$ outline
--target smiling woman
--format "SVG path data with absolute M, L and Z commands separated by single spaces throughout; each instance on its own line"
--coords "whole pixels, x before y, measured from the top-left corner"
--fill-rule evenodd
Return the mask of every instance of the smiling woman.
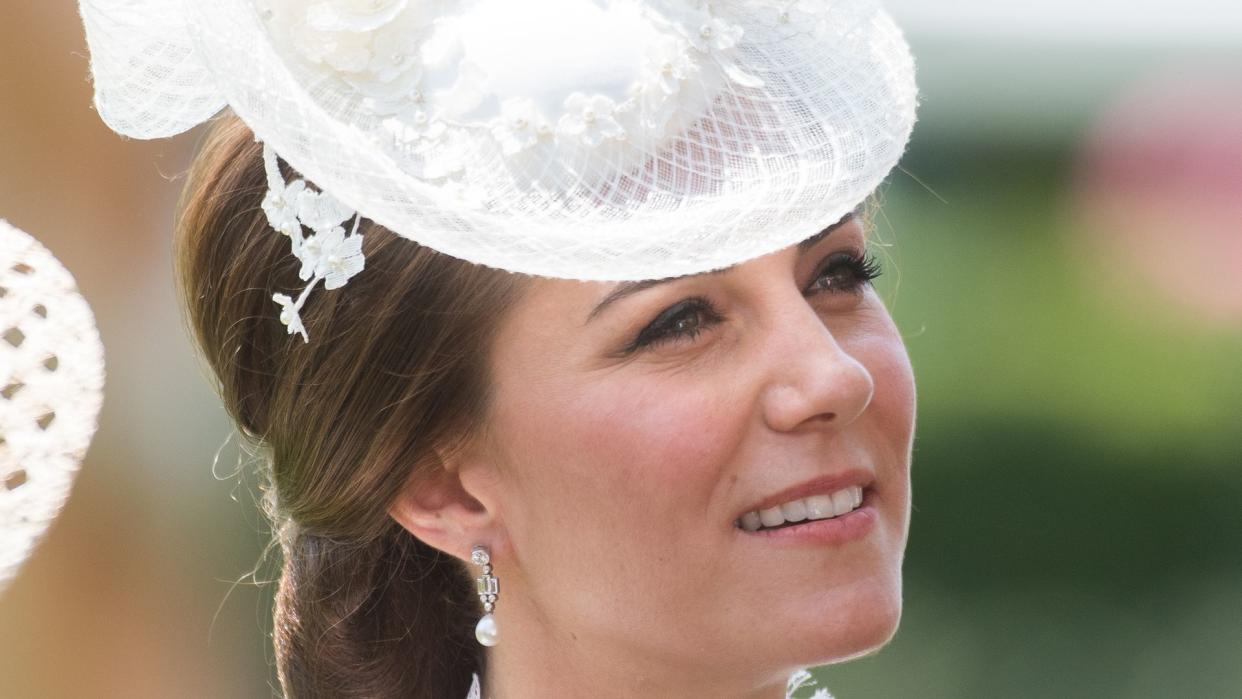
M 600 681 L 620 696 L 774 696 L 793 666 L 845 659 L 872 650 L 893 635 L 901 611 L 901 561 L 909 514 L 909 461 L 914 413 L 913 381 L 901 338 L 868 281 L 875 271 L 863 261 L 864 234 L 852 216 L 810 248 L 791 247 L 713 274 L 691 276 L 630 293 L 584 327 L 580 321 L 612 285 L 558 280 L 536 280 L 500 324 L 491 351 L 489 434 L 452 462 L 463 489 L 484 507 L 448 506 L 446 494 L 415 491 L 393 513 L 416 537 L 450 551 L 472 540 L 492 540 L 503 561 L 496 570 L 510 590 L 500 614 L 502 628 L 519 630 L 520 640 L 493 649 L 492 670 L 516 696 L 571 695 Z
M 914 122 L 913 62 L 899 31 L 873 2 L 560 1 L 520 5 L 494 0 L 439 4 L 342 0 L 152 4 L 135 14 L 132 0 L 83 0 L 100 113 L 122 133 L 150 138 L 193 126 L 226 104 L 191 171 L 177 226 L 178 273 L 191 325 L 233 420 L 264 457 L 269 511 L 284 558 L 273 626 L 281 687 L 292 697 L 575 697 L 780 697 L 811 686 L 803 667 L 846 660 L 879 648 L 894 634 L 901 614 L 901 566 L 909 520 L 914 388 L 905 346 L 870 282 L 879 274 L 859 211 L 899 158 Z

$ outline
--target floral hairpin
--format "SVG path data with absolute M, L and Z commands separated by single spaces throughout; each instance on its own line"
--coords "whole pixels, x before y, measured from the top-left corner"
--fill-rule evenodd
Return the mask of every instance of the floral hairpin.
M 290 238 L 293 255 L 301 262 L 299 278 L 309 282 L 295 299 L 280 293 L 273 294 L 273 300 L 281 306 L 280 319 L 289 334 L 300 333 L 305 343 L 310 341 L 300 316 L 300 312 L 311 290 L 322 280 L 327 290 L 339 288 L 364 269 L 365 261 L 361 248 L 363 235 L 358 232 L 362 216 L 328 193 L 313 191 L 302 178 L 287 184 L 280 170 L 276 152 L 265 142 L 263 152 L 268 191 L 261 206 L 272 229 Z M 347 236 L 344 225 L 352 216 L 353 226 Z M 313 232 L 304 236 L 304 227 Z

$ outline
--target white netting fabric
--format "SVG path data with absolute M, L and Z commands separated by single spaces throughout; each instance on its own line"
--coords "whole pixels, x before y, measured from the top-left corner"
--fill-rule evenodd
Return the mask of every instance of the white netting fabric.
M 832 695 L 826 688 L 820 687 L 810 672 L 804 669 L 798 669 L 787 680 L 785 699 L 833 699 Z M 472 681 L 466 699 L 483 699 L 480 679 L 476 672 L 472 677 Z
M 91 65 L 96 92 L 95 105 L 102 118 L 117 132 L 141 138 L 157 138 L 178 134 L 201 123 L 222 109 L 227 103 L 216 82 L 196 52 L 188 34 L 188 28 L 179 2 L 166 0 L 121 0 L 108 2 L 81 2 L 80 9 L 91 53 Z
M 60 511 L 97 426 L 104 378 L 102 345 L 89 306 L 76 290 L 72 277 L 51 253 L 29 236 L 0 219 L 0 480 L 0 591 L 6 586 Z
M 264 142 L 308 179 L 366 217 L 438 251 L 489 266 L 550 277 L 604 280 L 655 278 L 697 273 L 735 264 L 801 241 L 856 208 L 884 179 L 902 154 L 914 122 L 916 98 L 912 57 L 900 31 L 875 0 L 472 0 L 184 0 L 81 0 L 91 46 L 99 112 L 120 132 L 137 137 L 164 136 L 174 124 L 188 125 L 218 102 L 228 104 Z M 133 23 L 136 40 L 128 41 L 125 24 Z M 150 10 L 158 28 L 142 23 Z

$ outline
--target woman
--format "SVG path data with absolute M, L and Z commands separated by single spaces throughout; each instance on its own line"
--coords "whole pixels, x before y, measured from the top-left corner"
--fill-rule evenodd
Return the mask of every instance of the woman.
M 178 275 L 192 325 L 233 419 L 267 456 L 270 510 L 285 559 L 274 613 L 278 672 L 289 697 L 458 697 L 470 690 L 494 697 L 778 697 L 798 668 L 848 659 L 877 649 L 895 633 L 901 609 L 901 561 L 907 534 L 914 388 L 902 340 L 869 282 L 878 272 L 857 207 L 894 163 L 912 124 L 913 88 L 906 75 L 873 77 L 887 51 L 904 67 L 905 47 L 883 13 L 864 1 L 805 11 L 791 4 L 558 2 L 556 16 L 515 16 L 512 4 L 482 2 L 422 26 L 406 2 L 261 6 L 254 34 L 296 65 L 222 92 L 239 115 L 218 120 L 191 173 L 178 224 Z M 424 109 L 438 64 L 425 50 L 415 78 L 387 39 L 419 26 L 421 46 L 455 45 L 454 80 Z M 246 58 L 210 43 L 237 19 L 207 9 L 190 35 L 217 81 L 233 80 Z M 818 73 L 779 62 L 831 34 L 840 46 L 871 52 L 848 71 Z M 832 123 L 824 105 L 802 94 L 825 75 L 850 88 L 879 81 L 893 92 L 854 94 Z M 799 114 L 819 105 L 802 130 L 761 128 L 763 115 L 783 112 L 778 87 Z M 329 129 L 347 121 L 354 127 L 418 132 L 414 148 Z M 619 65 L 662 89 L 657 99 L 612 74 Z M 548 221 L 590 227 L 569 250 Z M 492 241 L 470 250 L 466 226 L 474 236 L 511 235 L 503 251 Z M 513 101 L 514 83 L 555 100 Z M 628 64 L 627 49 L 650 34 L 652 49 Z M 439 120 L 471 138 L 428 137 Z M 489 101 L 495 95 L 487 133 L 472 130 Z M 329 87 L 357 101 L 334 113 Z M 97 89 L 106 96 L 99 46 L 94 38 Z M 467 91 L 461 77 L 478 68 L 487 77 Z M 302 123 L 330 112 L 328 134 Z M 515 55 L 534 66 L 503 77 Z M 303 77 L 304 91 L 282 87 L 289 74 Z M 558 41 L 530 43 L 540 31 L 560 32 Z M 362 120 L 357 109 L 406 121 Z M 342 141 L 355 159 L 330 158 Z M 455 147 L 467 164 L 445 167 Z M 290 113 L 308 93 L 317 105 Z

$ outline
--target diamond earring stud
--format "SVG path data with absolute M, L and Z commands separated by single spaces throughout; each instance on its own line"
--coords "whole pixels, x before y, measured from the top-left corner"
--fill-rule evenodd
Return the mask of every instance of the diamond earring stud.
M 485 546 L 479 545 L 472 548 L 471 561 L 482 568 L 481 575 L 476 578 L 476 589 L 482 603 L 485 613 L 478 622 L 475 630 L 476 638 L 480 644 L 490 647 L 496 645 L 498 638 L 498 631 L 496 621 L 492 614 L 498 594 L 498 580 L 492 573 L 489 551 Z

